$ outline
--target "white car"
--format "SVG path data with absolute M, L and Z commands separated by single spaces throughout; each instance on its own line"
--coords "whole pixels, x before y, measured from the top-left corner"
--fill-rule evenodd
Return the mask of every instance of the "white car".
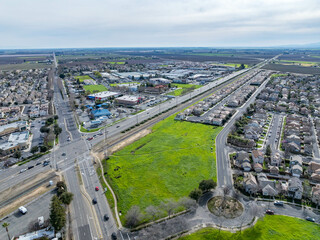
M 20 172 L 21 173 L 25 172 L 27 169 L 21 169 Z
M 27 209 L 23 206 L 21 206 L 20 205 L 19 210 L 22 214 L 26 214 L 27 213 Z

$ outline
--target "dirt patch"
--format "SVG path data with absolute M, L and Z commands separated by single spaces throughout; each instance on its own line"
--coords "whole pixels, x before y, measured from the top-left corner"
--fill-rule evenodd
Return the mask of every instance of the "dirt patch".
M 118 151 L 128 145 L 129 145 L 134 142 L 147 135 L 152 132 L 150 129 L 145 129 L 141 131 L 140 131 L 136 134 L 135 134 L 124 141 L 123 141 L 116 145 L 110 148 L 108 148 L 108 155 L 110 155 L 117 151 Z M 96 152 L 94 155 L 98 157 L 100 159 L 104 159 L 105 157 L 105 155 L 104 151 L 99 151 L 101 152 Z M 135 151 L 142 147 L 144 146 L 139 146 Z M 106 146 L 105 147 L 106 149 Z
M 222 216 L 226 218 L 234 218 L 238 217 L 242 214 L 243 210 L 243 205 L 237 200 L 228 196 L 224 197 L 220 196 L 216 196 L 209 200 L 208 204 L 208 208 L 214 215 L 218 216 Z
M 19 206 L 24 205 L 25 205 L 35 199 L 47 192 L 50 191 L 55 188 L 55 184 L 53 186 L 49 186 L 47 180 L 46 182 L 41 184 L 41 185 L 20 197 L 20 196 L 14 200 L 9 204 L 7 204 L 3 207 L 0 210 L 0 219 L 12 212 L 16 210 Z M 58 177 L 53 171 L 50 175 L 51 180 L 55 183 L 60 180 L 59 179 L 59 175 Z M 17 189 L 19 188 L 20 190 L 26 188 L 26 187 L 30 188 L 30 183 L 26 184 L 22 184 L 20 188 L 20 185 L 19 187 L 14 189 L 14 193 L 17 193 Z M 10 198 L 14 197 L 11 193 L 9 194 L 8 192 L 6 193 L 11 196 L 8 197 Z M 0 198 L 2 200 L 2 196 Z

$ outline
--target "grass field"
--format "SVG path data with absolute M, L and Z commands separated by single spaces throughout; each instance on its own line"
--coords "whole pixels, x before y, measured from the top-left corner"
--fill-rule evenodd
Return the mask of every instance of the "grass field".
M 202 87 L 201 85 L 184 84 L 171 84 L 172 87 L 176 87 L 180 89 L 178 89 L 173 91 L 167 94 L 168 95 L 179 96 L 183 94 L 183 93 L 187 91 L 184 90 L 187 89 L 194 87 L 196 89 Z
M 155 125 L 152 129 L 152 133 L 144 137 L 112 155 L 107 161 L 105 172 L 107 171 L 109 180 L 118 198 L 118 210 L 121 210 L 124 214 L 134 205 L 138 205 L 142 210 L 151 205 L 157 206 L 163 201 L 167 199 L 172 199 L 177 200 L 184 196 L 188 196 L 191 190 L 197 187 L 201 180 L 211 178 L 216 179 L 216 168 L 215 155 L 211 151 L 215 137 L 222 128 L 199 124 L 186 122 L 174 121 L 174 115 Z
M 319 65 L 319 63 L 315 62 L 302 61 L 288 60 L 280 60 L 280 62 L 281 64 L 296 65 L 307 67 L 309 67 Z
M 79 79 L 80 82 L 82 82 L 87 79 L 93 79 L 91 77 L 87 75 L 82 75 L 84 76 L 74 76 L 75 79 Z
M 126 63 L 124 62 L 105 62 L 113 65 L 115 64 L 122 65 Z
M 277 215 L 275 216 L 265 216 L 263 220 L 258 221 L 258 222 L 254 227 L 247 229 L 242 232 L 232 233 L 224 231 L 219 232 L 219 230 L 211 228 L 206 228 L 202 229 L 197 232 L 187 236 L 178 239 L 185 240 L 251 240 L 316 240 L 320 239 L 320 226 L 317 224 L 305 221 L 300 219 L 284 216 Z
M 108 89 L 103 85 L 86 85 L 82 87 L 86 90 L 84 91 L 90 91 L 90 93 L 97 92 L 107 91 Z

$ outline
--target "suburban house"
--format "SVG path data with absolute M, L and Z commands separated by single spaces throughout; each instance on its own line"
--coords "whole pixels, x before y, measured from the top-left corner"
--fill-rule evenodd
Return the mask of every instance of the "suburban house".
M 275 153 L 271 158 L 271 163 L 269 163 L 273 166 L 275 166 L 279 167 L 281 165 L 282 161 L 281 157 L 279 153 Z
M 244 186 L 245 191 L 249 193 L 249 194 L 253 194 L 257 192 L 258 190 L 258 186 L 255 176 L 253 176 L 253 174 L 249 172 L 250 173 L 244 173 L 243 188 Z
M 279 174 L 279 168 L 276 166 L 271 166 L 273 165 L 269 166 L 269 170 L 270 174 L 277 175 Z
M 302 198 L 303 188 L 302 183 L 299 178 L 295 177 L 293 177 L 289 179 L 288 184 L 288 196 L 296 199 L 300 199 Z
M 277 190 L 276 190 L 268 184 L 262 189 L 262 194 L 265 196 L 271 196 L 273 197 L 277 195 L 278 194 Z
M 257 176 L 258 181 L 260 189 L 262 189 L 266 186 L 269 185 L 273 188 L 275 189 L 276 185 L 276 181 L 274 180 L 269 180 L 266 175 L 265 173 L 259 173 Z
M 262 172 L 263 168 L 261 164 L 260 163 L 256 163 L 255 162 L 254 167 L 255 172 L 259 173 Z
M 264 155 L 262 151 L 258 150 L 253 150 L 252 153 L 252 158 L 254 163 L 256 163 L 263 164 L 264 160 Z

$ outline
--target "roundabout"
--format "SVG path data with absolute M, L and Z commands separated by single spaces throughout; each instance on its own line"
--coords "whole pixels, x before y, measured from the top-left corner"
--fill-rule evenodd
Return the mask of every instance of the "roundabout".
M 224 217 L 228 219 L 236 218 L 240 216 L 243 212 L 244 208 L 241 202 L 229 196 L 215 196 L 208 201 L 207 206 L 210 212 L 215 215 L 219 217 Z

